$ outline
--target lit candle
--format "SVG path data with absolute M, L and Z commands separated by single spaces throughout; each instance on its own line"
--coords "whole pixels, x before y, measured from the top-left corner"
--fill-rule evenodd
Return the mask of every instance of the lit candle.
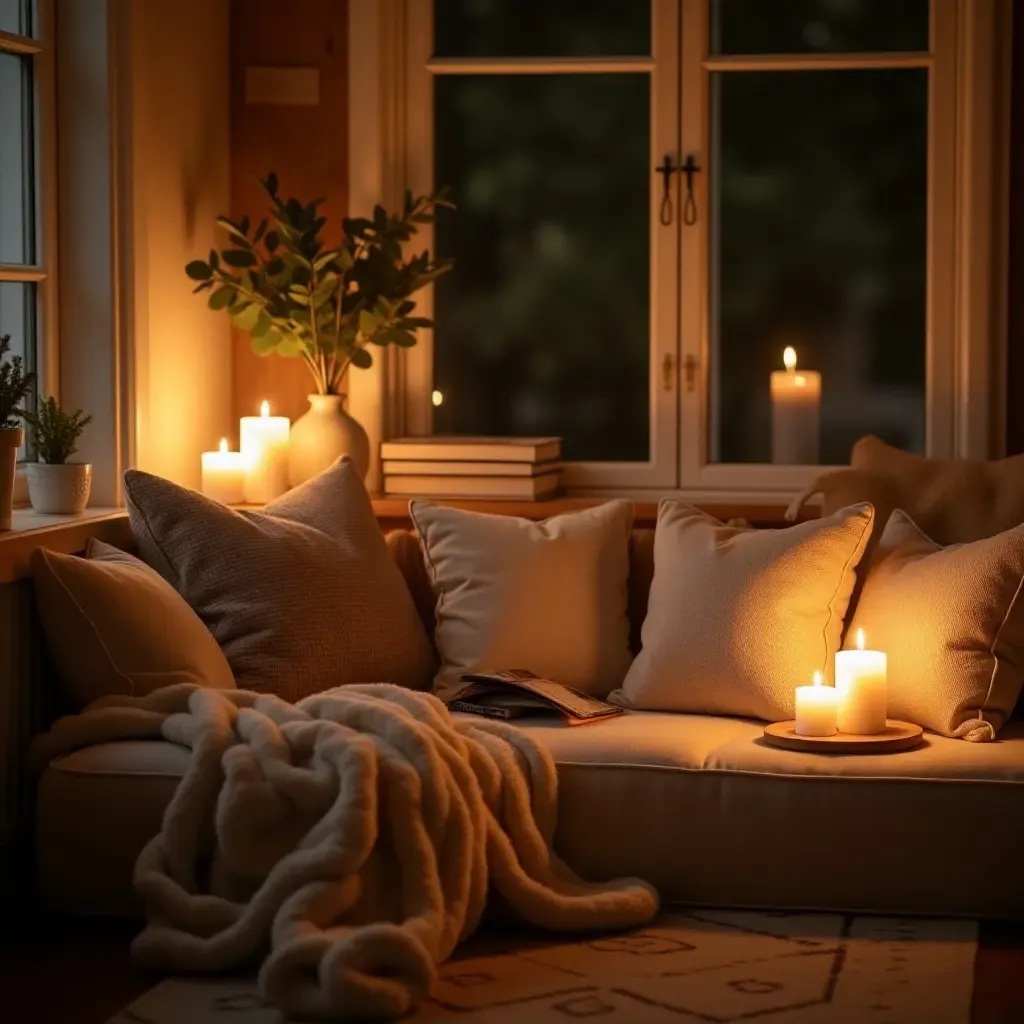
M 238 504 L 244 502 L 245 468 L 242 453 L 229 451 L 227 439 L 221 439 L 218 451 L 205 452 L 201 454 L 201 489 L 203 494 L 212 499 L 227 505 Z
M 269 403 L 263 400 L 259 416 L 242 417 L 240 421 L 240 448 L 246 467 L 245 493 L 247 501 L 254 504 L 264 504 L 283 494 L 288 488 L 287 450 L 290 427 L 290 421 L 287 417 L 270 415 Z
M 856 640 L 857 649 L 838 651 L 835 658 L 835 675 L 839 704 L 837 725 L 839 732 L 864 735 L 884 732 L 886 728 L 887 706 L 887 655 L 883 652 L 864 649 L 864 631 L 858 628 Z
M 838 701 L 836 689 L 822 685 L 822 673 L 816 671 L 813 676 L 813 685 L 796 687 L 796 696 L 795 733 L 804 736 L 830 736 L 837 732 L 837 715 Z
M 785 370 L 772 372 L 770 379 L 772 414 L 772 462 L 776 464 L 792 464 L 813 465 L 819 462 L 819 411 L 821 391 L 821 374 L 815 371 L 797 371 L 797 356 L 793 347 L 786 347 L 783 356 Z

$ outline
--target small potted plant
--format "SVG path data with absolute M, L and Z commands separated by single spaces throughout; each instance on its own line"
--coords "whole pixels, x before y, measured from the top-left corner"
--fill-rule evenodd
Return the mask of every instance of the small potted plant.
M 92 464 L 67 461 L 75 453 L 78 439 L 92 418 L 80 409 L 70 414 L 63 411 L 53 397 L 41 400 L 37 412 L 22 414 L 33 430 L 39 462 L 29 464 L 26 469 L 32 506 L 37 512 L 49 514 L 70 514 L 84 512 L 90 496 L 92 475 Z
M 6 360 L 12 338 L 8 335 L 0 335 L 0 530 L 10 530 L 12 521 L 14 484 L 18 451 L 24 440 L 24 431 L 19 420 L 24 414 L 21 404 L 31 391 L 35 381 L 35 374 L 25 371 L 22 358 L 16 355 Z

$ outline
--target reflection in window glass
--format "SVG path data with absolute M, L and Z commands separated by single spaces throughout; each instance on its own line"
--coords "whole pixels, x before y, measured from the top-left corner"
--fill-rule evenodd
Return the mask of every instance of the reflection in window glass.
M 651 49 L 651 4 L 642 0 L 434 0 L 435 36 L 435 55 L 441 57 L 566 57 L 647 55 Z
M 0 263 L 20 264 L 34 262 L 33 244 L 32 132 L 32 107 L 31 58 L 0 52 Z
M 456 260 L 455 270 L 437 283 L 435 298 L 435 387 L 444 394 L 444 404 L 435 410 L 435 428 L 441 433 L 562 435 L 567 460 L 646 460 L 649 448 L 650 85 L 646 74 L 440 76 L 435 81 L 436 183 L 450 186 L 458 211 L 438 219 L 437 253 Z
M 21 356 L 30 370 L 36 369 L 36 285 L 32 283 L 7 281 L 0 281 L 0 335 L 9 334 L 11 338 L 11 349 L 6 358 L 16 355 Z M 26 458 L 26 450 L 24 446 L 19 451 L 18 459 Z
M 896 51 L 927 51 L 929 47 L 929 0 L 769 0 L 711 0 L 711 52 L 715 54 L 745 54 Z
M 784 348 L 794 347 L 801 367 L 821 373 L 820 456 L 822 463 L 847 463 L 852 442 L 870 432 L 902 447 L 922 451 L 924 446 L 927 154 L 927 71 L 920 69 L 807 72 L 724 73 L 713 76 L 714 190 L 713 222 L 711 460 L 727 462 L 768 462 L 771 458 L 770 373 L 781 369 Z

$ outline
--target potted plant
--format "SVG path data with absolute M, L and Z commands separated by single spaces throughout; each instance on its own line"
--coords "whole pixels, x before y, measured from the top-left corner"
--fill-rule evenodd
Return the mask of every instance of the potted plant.
M 31 504 L 37 512 L 49 514 L 64 514 L 79 513 L 85 510 L 90 496 L 92 475 L 92 464 L 67 461 L 75 453 L 78 439 L 92 418 L 80 409 L 70 414 L 63 411 L 53 397 L 41 401 L 36 413 L 23 413 L 33 432 L 39 461 L 26 466 Z
M 450 263 L 433 259 L 428 251 L 407 256 L 402 250 L 422 225 L 432 223 L 437 207 L 451 206 L 442 193 L 418 197 L 406 192 L 400 213 L 391 213 L 378 204 L 369 218 L 343 218 L 340 245 L 328 248 L 322 235 L 326 220 L 319 212 L 322 198 L 307 204 L 279 196 L 277 175 L 271 173 L 260 183 L 271 203 L 271 216 L 252 228 L 248 216 L 239 222 L 220 216 L 216 222 L 229 234 L 230 244 L 220 252 L 211 251 L 207 260 L 192 260 L 185 269 L 197 292 L 209 291 L 209 308 L 226 311 L 236 326 L 249 333 L 255 353 L 303 359 L 312 376 L 316 393 L 309 396 L 310 410 L 292 426 L 289 448 L 289 479 L 293 487 L 332 463 L 340 454 L 348 453 L 365 476 L 369 463 L 369 445 L 365 431 L 344 409 L 343 383 L 348 369 L 372 366 L 371 345 L 413 347 L 417 328 L 433 326 L 429 319 L 415 316 L 412 295 L 450 269 Z
M 6 359 L 10 349 L 11 336 L 7 334 L 0 336 L 0 530 L 10 530 L 12 523 L 14 485 L 18 451 L 24 440 L 24 431 L 19 420 L 24 414 L 21 404 L 31 392 L 35 382 L 35 374 L 25 370 L 22 358 L 17 356 Z

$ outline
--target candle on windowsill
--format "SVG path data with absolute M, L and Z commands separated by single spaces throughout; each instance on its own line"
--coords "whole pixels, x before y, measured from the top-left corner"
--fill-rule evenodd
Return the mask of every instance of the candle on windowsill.
M 867 735 L 885 732 L 887 712 L 887 657 L 884 652 L 865 650 L 864 630 L 858 629 L 856 639 L 856 649 L 837 651 L 835 658 L 835 677 L 839 703 L 837 726 L 840 733 Z
M 796 687 L 795 733 L 802 736 L 830 736 L 836 734 L 838 702 L 836 688 L 822 685 L 822 673 L 816 671 L 813 676 L 813 685 Z
M 264 504 L 278 497 L 288 490 L 288 442 L 290 430 L 290 421 L 287 417 L 270 415 L 269 403 L 263 400 L 259 416 L 242 417 L 240 421 L 240 450 L 245 463 L 245 501 L 254 504 Z
M 785 370 L 772 372 L 770 379 L 772 418 L 772 464 L 816 465 L 819 461 L 819 413 L 821 390 L 821 374 L 815 371 L 797 371 L 797 355 L 795 349 L 787 346 L 783 355 Z
M 201 490 L 204 495 L 226 505 L 239 504 L 244 501 L 245 485 L 245 469 L 242 453 L 229 451 L 227 439 L 221 439 L 218 451 L 201 453 Z

